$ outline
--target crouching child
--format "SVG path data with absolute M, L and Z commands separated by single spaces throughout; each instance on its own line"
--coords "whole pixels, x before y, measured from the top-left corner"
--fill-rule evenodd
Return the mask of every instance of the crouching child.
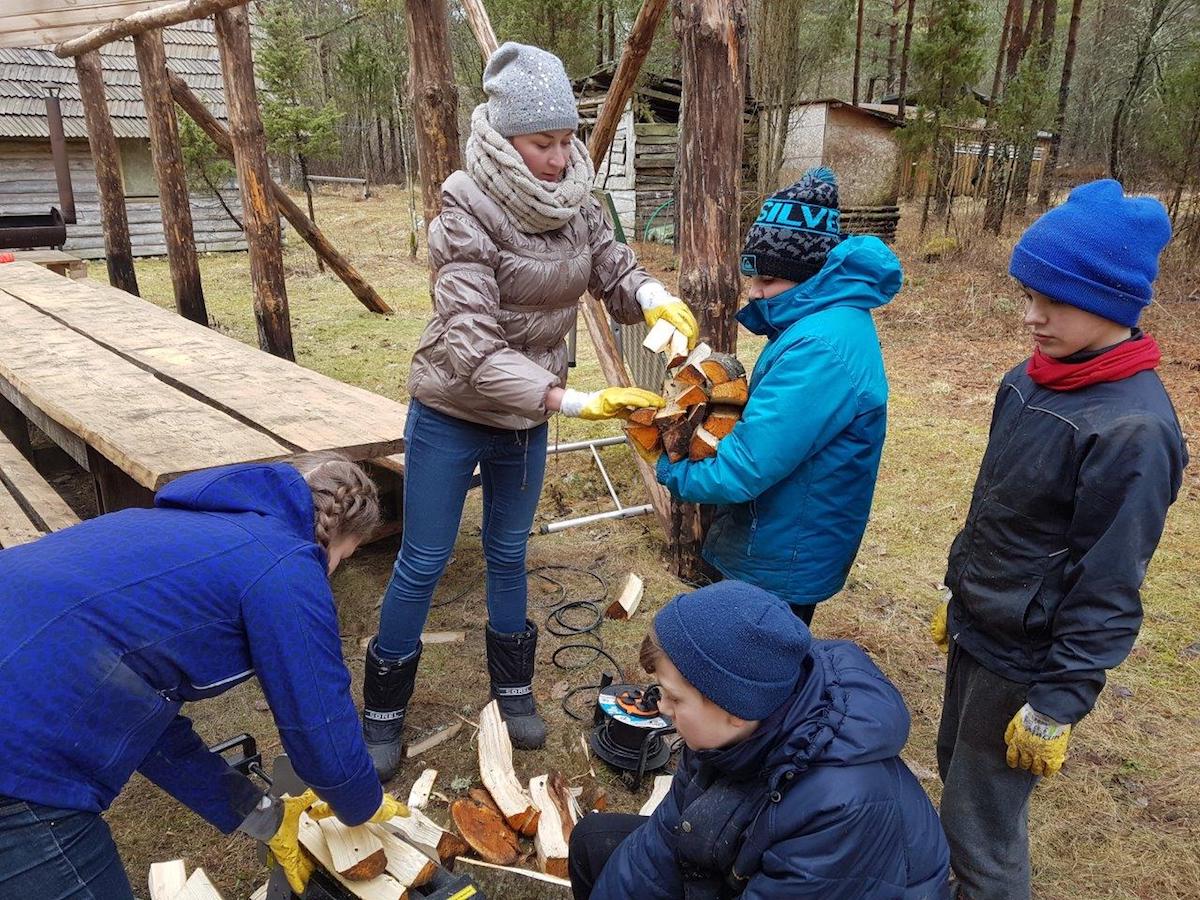
M 660 710 L 671 717 L 685 745 L 669 794 L 650 817 L 603 813 L 584 816 L 572 832 L 569 869 L 576 899 L 609 900 L 669 898 L 907 898 L 947 898 L 948 851 L 935 809 L 898 754 L 908 738 L 909 715 L 897 690 L 856 644 L 843 641 L 813 641 L 806 625 L 778 597 L 746 583 L 726 581 L 675 597 L 659 613 L 642 647 L 641 662 L 661 685 Z
M 1109 670 L 1122 662 L 1131 649 L 1143 619 L 1140 589 L 1182 479 L 1188 456 L 1176 414 L 1155 369 L 1161 360 L 1158 344 L 1136 326 L 1151 297 L 1160 254 L 1172 232 L 1165 208 L 1155 199 L 1126 197 L 1117 181 L 1103 180 L 1077 187 L 1063 205 L 1046 213 L 1027 230 L 1013 251 L 1009 270 L 1026 293 L 1025 323 L 1035 343 L 1034 354 L 1003 377 L 996 400 L 988 442 L 964 527 L 952 545 L 945 582 L 953 596 L 935 614 L 930 633 L 949 656 L 938 747 L 939 771 L 944 784 L 941 810 L 961 895 L 976 900 L 1019 900 L 1031 896 L 1027 805 L 1039 776 L 1054 776 L 1065 760 L 1072 728 L 1092 710 Z

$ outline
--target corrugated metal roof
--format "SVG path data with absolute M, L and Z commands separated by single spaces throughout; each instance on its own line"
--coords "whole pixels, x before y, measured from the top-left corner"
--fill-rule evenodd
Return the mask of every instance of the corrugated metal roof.
M 0 47 L 0 138 L 48 138 L 44 104 L 45 86 L 52 85 L 59 89 L 66 137 L 83 139 L 87 136 L 73 60 L 59 58 L 48 48 Z M 168 65 L 187 82 L 218 119 L 227 119 L 218 51 L 211 19 L 201 19 L 163 29 Z M 115 133 L 118 138 L 145 138 L 149 135 L 131 38 L 101 47 L 107 102 Z

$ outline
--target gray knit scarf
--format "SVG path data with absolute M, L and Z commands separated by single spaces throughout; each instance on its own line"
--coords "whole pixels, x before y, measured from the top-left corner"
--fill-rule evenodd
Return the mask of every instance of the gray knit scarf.
M 545 182 L 533 175 L 513 145 L 489 124 L 486 103 L 477 106 L 472 115 L 472 129 L 466 147 L 466 171 L 478 185 L 509 214 L 522 232 L 534 234 L 560 229 L 574 217 L 592 189 L 594 170 L 585 145 L 577 138 L 573 139 L 571 157 L 562 180 L 556 184 Z

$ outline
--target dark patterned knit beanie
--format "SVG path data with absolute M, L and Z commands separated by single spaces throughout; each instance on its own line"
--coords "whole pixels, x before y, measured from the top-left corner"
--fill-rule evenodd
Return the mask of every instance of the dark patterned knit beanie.
M 802 282 L 818 272 L 823 267 L 827 255 L 840 241 L 837 179 L 833 171 L 824 166 L 811 169 L 794 185 L 781 190 L 765 201 L 757 219 L 748 232 L 740 263 L 741 273 L 749 277 L 766 276 Z

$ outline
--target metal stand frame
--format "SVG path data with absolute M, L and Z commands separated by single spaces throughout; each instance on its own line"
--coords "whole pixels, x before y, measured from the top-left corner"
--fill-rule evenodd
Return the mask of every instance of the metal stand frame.
M 544 523 L 540 528 L 540 534 L 550 534 L 560 532 L 570 528 L 607 520 L 630 518 L 644 515 L 653 511 L 653 505 L 623 506 L 597 448 L 622 444 L 627 441 L 622 435 L 611 437 L 552 445 L 547 448 L 547 455 L 584 450 L 589 450 L 603 478 L 615 507 L 612 511 Z

